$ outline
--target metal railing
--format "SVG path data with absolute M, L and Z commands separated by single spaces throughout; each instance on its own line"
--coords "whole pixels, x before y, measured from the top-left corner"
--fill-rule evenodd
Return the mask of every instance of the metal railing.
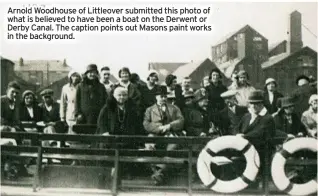
M 136 136 L 120 136 L 114 135 L 110 136 L 92 135 L 86 135 L 52 134 L 32 133 L 18 132 L 14 133 L 10 132 L 0 132 L 1 138 L 28 139 L 38 141 L 39 146 L 1 146 L 1 156 L 23 156 L 36 158 L 36 170 L 33 181 L 33 192 L 37 191 L 37 188 L 41 186 L 42 168 L 42 158 L 56 158 L 92 160 L 110 162 L 114 163 L 114 175 L 113 175 L 111 191 L 113 195 L 117 195 L 118 191 L 118 177 L 119 166 L 121 162 L 136 163 L 155 163 L 178 164 L 182 164 L 186 163 L 188 165 L 187 170 L 187 187 L 175 187 L 178 189 L 186 189 L 189 195 L 192 195 L 193 190 L 192 177 L 193 171 L 192 167 L 196 162 L 198 152 L 193 150 L 193 145 L 202 144 L 204 145 L 213 138 L 205 137 L 158 137 Z M 262 174 L 263 190 L 260 190 L 259 194 L 266 195 L 270 195 L 269 185 L 270 177 L 270 166 L 271 160 L 269 146 L 269 142 L 273 145 L 275 143 L 281 143 L 283 138 L 275 138 L 270 141 L 267 140 L 264 151 L 264 168 Z M 117 144 L 140 143 L 140 142 L 145 143 L 178 144 L 184 147 L 180 150 L 174 150 L 170 151 L 162 150 L 157 150 L 153 151 L 136 149 L 123 149 Z M 45 140 L 68 141 L 75 141 L 90 142 L 92 147 L 88 149 L 64 148 L 43 147 L 40 142 Z M 100 149 L 98 143 L 110 144 L 111 147 L 107 149 Z M 305 160 L 298 164 L 309 164 Z M 156 187 L 156 189 L 165 188 L 165 189 L 170 187 Z M 317 164 L 316 161 L 309 163 L 310 164 Z M 212 192 L 211 190 L 205 189 L 206 191 Z M 143 188 L 147 188 L 145 185 Z

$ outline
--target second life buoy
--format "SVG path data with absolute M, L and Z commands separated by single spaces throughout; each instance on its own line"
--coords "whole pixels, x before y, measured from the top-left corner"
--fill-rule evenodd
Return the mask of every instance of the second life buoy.
M 287 158 L 292 154 L 297 151 L 307 149 L 317 153 L 317 140 L 313 138 L 308 138 L 304 137 L 302 138 L 296 138 L 289 141 L 283 144 L 282 150 L 276 153 L 273 158 L 271 166 L 271 174 L 274 182 L 278 189 L 291 195 L 308 195 L 317 192 L 317 185 L 318 187 L 317 181 L 313 179 L 308 182 L 304 184 L 296 184 L 291 182 L 286 175 L 284 170 Z

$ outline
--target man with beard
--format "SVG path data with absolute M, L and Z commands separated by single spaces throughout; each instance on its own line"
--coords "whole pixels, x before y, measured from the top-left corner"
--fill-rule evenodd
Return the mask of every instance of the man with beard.
M 305 126 L 307 130 L 308 135 L 312 137 L 317 137 L 317 127 L 318 119 L 317 117 L 318 95 L 316 94 L 313 95 L 312 94 L 309 100 L 309 105 L 310 103 L 309 109 L 305 111 L 302 115 L 301 121 Z
M 110 68 L 106 66 L 102 68 L 101 67 L 100 79 L 100 83 L 104 85 L 107 93 L 107 97 L 109 97 L 111 94 L 112 89 L 114 84 L 110 81 Z
M 167 91 L 165 87 L 161 87 L 159 91 L 156 94 L 156 104 L 150 107 L 146 110 L 143 124 L 145 129 L 149 134 L 149 136 L 155 136 L 176 137 L 182 133 L 184 123 L 184 119 L 179 108 L 173 105 L 167 104 Z M 153 173 L 152 178 L 156 185 L 160 185 L 164 183 L 168 168 L 166 164 L 158 164 L 152 167 Z M 173 150 L 177 148 L 177 144 L 158 144 L 154 145 L 147 145 L 149 149 L 153 148 L 169 150 Z
M 106 101 L 107 97 L 107 92 L 106 94 L 105 87 L 99 82 L 98 77 L 98 70 L 96 64 L 91 64 L 87 66 L 87 67 L 83 77 L 83 81 L 79 84 L 76 92 L 75 109 L 75 115 L 77 124 L 97 124 L 97 119 L 99 115 L 101 109 L 104 105 Z
M 60 117 L 62 122 L 66 122 L 69 127 L 69 134 L 73 134 L 73 124 L 74 126 L 76 122 L 75 115 L 75 108 L 76 92 L 78 84 L 81 82 L 81 78 L 79 73 L 74 71 L 72 71 L 68 73 L 69 83 L 63 86 L 62 89 L 61 95 L 60 110 Z

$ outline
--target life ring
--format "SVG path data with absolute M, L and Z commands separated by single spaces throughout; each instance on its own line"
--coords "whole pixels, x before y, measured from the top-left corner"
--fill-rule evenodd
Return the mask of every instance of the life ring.
M 222 193 L 233 193 L 242 190 L 247 187 L 250 183 L 254 181 L 258 173 L 260 164 L 260 160 L 259 155 L 254 146 L 242 137 L 238 136 L 223 136 L 210 141 L 206 146 L 200 153 L 197 162 L 197 168 L 198 174 L 203 184 L 214 191 Z M 215 154 L 225 149 L 234 149 L 243 153 L 246 159 L 246 167 L 242 175 L 233 180 L 225 181 L 216 178 L 212 173 L 210 165 L 213 161 L 213 157 L 215 157 Z
M 275 154 L 271 165 L 271 172 L 272 178 L 274 182 L 278 189 L 291 195 L 308 195 L 317 192 L 317 187 L 318 185 L 316 180 L 312 180 L 304 184 L 300 184 L 292 183 L 288 178 L 285 173 L 284 169 L 286 160 L 289 156 L 295 152 L 300 150 L 307 149 L 317 153 L 317 139 L 312 138 L 301 137 L 303 138 L 296 138 L 289 141 L 283 144 L 283 149 Z

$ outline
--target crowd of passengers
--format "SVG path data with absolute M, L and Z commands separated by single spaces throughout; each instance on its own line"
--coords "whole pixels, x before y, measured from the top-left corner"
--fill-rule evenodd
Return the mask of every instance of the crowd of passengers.
M 194 90 L 191 85 L 191 77 L 185 77 L 179 85 L 176 76 L 170 74 L 165 79 L 165 84 L 158 84 L 158 71 L 150 70 L 146 82 L 141 81 L 137 74 L 132 74 L 127 67 L 121 68 L 118 74 L 120 81 L 115 84 L 110 81 L 111 71 L 109 67 L 103 67 L 99 72 L 95 64 L 90 64 L 83 75 L 74 71 L 69 72 L 69 82 L 63 86 L 59 103 L 53 99 L 53 90 L 47 88 L 41 92 L 41 100 L 37 100 L 35 92 L 27 90 L 20 95 L 20 85 L 15 81 L 8 83 L 7 94 L 1 97 L 1 131 L 12 131 L 40 132 L 53 134 L 59 132 L 66 127 L 69 134 L 76 134 L 73 130 L 73 126 L 77 124 L 98 125 L 95 134 L 106 135 L 141 135 L 175 137 L 184 136 L 217 137 L 225 135 L 237 135 L 245 137 L 255 146 L 262 159 L 265 140 L 273 137 L 292 138 L 300 136 L 317 137 L 317 83 L 311 78 L 301 74 L 296 80 L 297 88 L 285 96 L 278 92 L 277 82 L 272 78 L 267 79 L 262 90 L 256 89 L 249 81 L 249 77 L 246 71 L 242 70 L 232 74 L 232 84 L 227 87 L 222 83 L 221 72 L 217 69 L 212 69 L 209 75 L 202 79 L 201 88 Z M 127 148 L 134 148 L 151 150 L 156 149 L 174 150 L 181 147 L 174 144 L 145 144 L 139 143 L 123 145 Z M 152 165 L 153 172 L 152 177 L 156 185 L 164 183 L 167 175 L 167 165 L 163 164 Z M 65 146 L 89 148 L 89 145 L 77 142 L 67 142 Z M 60 147 L 60 143 L 55 141 L 45 141 L 41 145 Z M 2 138 L 1 143 L 6 144 L 6 139 Z M 37 126 L 25 126 L 30 123 Z M 203 147 L 199 145 L 194 147 L 199 149 Z M 19 146 L 23 141 L 16 141 Z

